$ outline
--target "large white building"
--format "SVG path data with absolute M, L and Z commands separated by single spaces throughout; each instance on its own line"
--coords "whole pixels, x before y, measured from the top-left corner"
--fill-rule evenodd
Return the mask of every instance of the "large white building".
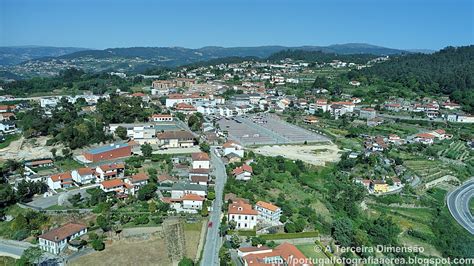
M 228 211 L 228 221 L 234 221 L 236 224 L 236 230 L 250 230 L 254 229 L 257 224 L 258 213 L 256 210 L 252 209 L 252 205 L 248 204 L 245 200 L 241 199 L 236 199 L 235 201 L 229 204 Z
M 57 255 L 66 247 L 69 241 L 83 235 L 87 233 L 87 228 L 85 225 L 72 223 L 69 223 L 62 226 L 49 231 L 39 236 L 39 245 L 41 249 L 47 252 Z
M 92 182 L 92 181 L 96 181 L 97 177 L 96 176 L 95 168 L 91 168 L 86 167 L 82 168 L 79 168 L 71 172 L 72 178 L 76 183 L 83 184 L 88 184 Z

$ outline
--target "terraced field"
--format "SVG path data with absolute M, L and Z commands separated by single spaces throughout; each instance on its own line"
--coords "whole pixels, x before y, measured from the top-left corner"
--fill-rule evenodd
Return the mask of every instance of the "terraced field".
M 449 144 L 449 147 L 437 153 L 440 157 L 441 156 L 449 158 L 455 160 L 466 162 L 474 159 L 474 157 L 470 155 L 470 151 L 464 142 L 460 141 L 454 141 Z
M 405 161 L 405 166 L 411 170 L 421 178 L 422 182 L 426 183 L 442 177 L 446 175 L 454 175 L 454 173 L 440 162 L 438 161 L 434 161 L 424 160 L 418 159 L 420 160 L 413 160 Z

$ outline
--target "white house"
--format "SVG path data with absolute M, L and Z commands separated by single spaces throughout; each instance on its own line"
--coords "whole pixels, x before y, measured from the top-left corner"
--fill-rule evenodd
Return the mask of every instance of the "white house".
M 251 166 L 245 164 L 241 166 L 234 169 L 232 173 L 236 180 L 241 180 L 245 181 L 250 180 L 253 172 L 253 170 Z
M 74 239 L 83 235 L 87 233 L 87 228 L 85 225 L 73 223 L 69 223 L 62 226 L 49 231 L 43 234 L 38 237 L 39 241 L 39 245 L 42 250 L 53 254 L 58 255 L 67 245 L 70 240 Z
M 243 156 L 244 158 L 244 151 L 243 146 L 240 145 L 232 141 L 228 141 L 222 145 L 224 154 L 224 156 L 226 156 L 231 153 L 233 153 L 237 155 L 242 158 Z
M 129 184 L 129 185 L 133 186 L 134 190 L 134 193 L 140 189 L 142 187 L 147 184 L 148 184 L 149 176 L 145 173 L 137 173 L 139 174 L 132 175 L 132 176 L 125 179 L 125 183 Z
M 236 224 L 236 230 L 250 230 L 254 229 L 257 223 L 258 213 L 256 210 L 252 209 L 252 205 L 249 204 L 242 199 L 237 199 L 229 204 L 228 211 L 228 221 L 234 221 Z
M 210 167 L 210 163 L 208 154 L 203 152 L 198 152 L 200 153 L 193 153 L 192 156 L 193 165 L 192 163 L 193 169 L 209 169 Z
M 101 181 L 123 176 L 125 165 L 121 163 L 118 163 L 114 164 L 108 164 L 97 166 L 95 172 L 96 170 L 96 175 Z
M 119 179 L 110 179 L 112 180 L 107 180 L 103 181 L 100 185 L 100 189 L 105 192 L 115 192 L 120 195 L 132 194 L 133 196 L 134 192 L 134 187 L 128 183 L 125 183 L 123 180 Z
M 72 177 L 71 172 L 63 172 L 65 173 L 54 174 L 56 175 L 51 175 L 47 180 L 48 187 L 53 190 L 64 188 L 68 188 L 72 186 L 73 185 L 73 181 Z
M 193 194 L 186 194 L 181 198 L 182 200 L 182 209 L 187 210 L 195 210 L 197 213 L 197 211 L 202 209 L 203 203 L 205 200 L 205 198 L 199 195 Z
M 269 203 L 262 201 L 258 201 L 255 206 L 255 210 L 258 212 L 258 219 L 259 221 L 266 222 L 272 224 L 280 224 L 280 217 L 282 212 L 281 208 L 270 203 Z
M 83 167 L 85 168 L 81 168 L 74 170 L 71 172 L 72 178 L 76 183 L 83 184 L 88 184 L 92 182 L 92 181 L 96 181 L 95 168 L 93 168 Z

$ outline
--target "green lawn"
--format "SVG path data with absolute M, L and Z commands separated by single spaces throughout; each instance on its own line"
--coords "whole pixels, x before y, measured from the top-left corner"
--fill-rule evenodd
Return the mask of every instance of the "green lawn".
M 8 147 L 10 144 L 12 142 L 19 139 L 20 138 L 20 134 L 14 134 L 12 135 L 5 135 L 5 141 L 1 143 L 0 144 L 0 149 L 2 149 Z
M 56 166 L 63 171 L 70 171 L 79 168 L 83 167 L 83 165 L 72 159 L 68 158 L 69 159 L 65 159 L 58 161 L 55 162 Z
M 329 259 L 323 252 L 319 250 L 319 245 L 318 248 L 314 248 L 318 245 L 314 244 L 301 244 L 295 246 L 308 258 L 317 260 L 318 259 Z M 333 264 L 328 264 L 331 265 Z

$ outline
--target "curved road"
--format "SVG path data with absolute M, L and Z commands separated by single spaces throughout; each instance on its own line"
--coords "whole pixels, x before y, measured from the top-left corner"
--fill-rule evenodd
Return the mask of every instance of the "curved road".
M 447 202 L 448 208 L 452 215 L 461 226 L 462 226 L 472 234 L 474 235 L 474 217 L 469 208 L 469 204 L 470 200 L 474 197 L 474 178 L 473 178 L 463 184 L 447 195 Z

